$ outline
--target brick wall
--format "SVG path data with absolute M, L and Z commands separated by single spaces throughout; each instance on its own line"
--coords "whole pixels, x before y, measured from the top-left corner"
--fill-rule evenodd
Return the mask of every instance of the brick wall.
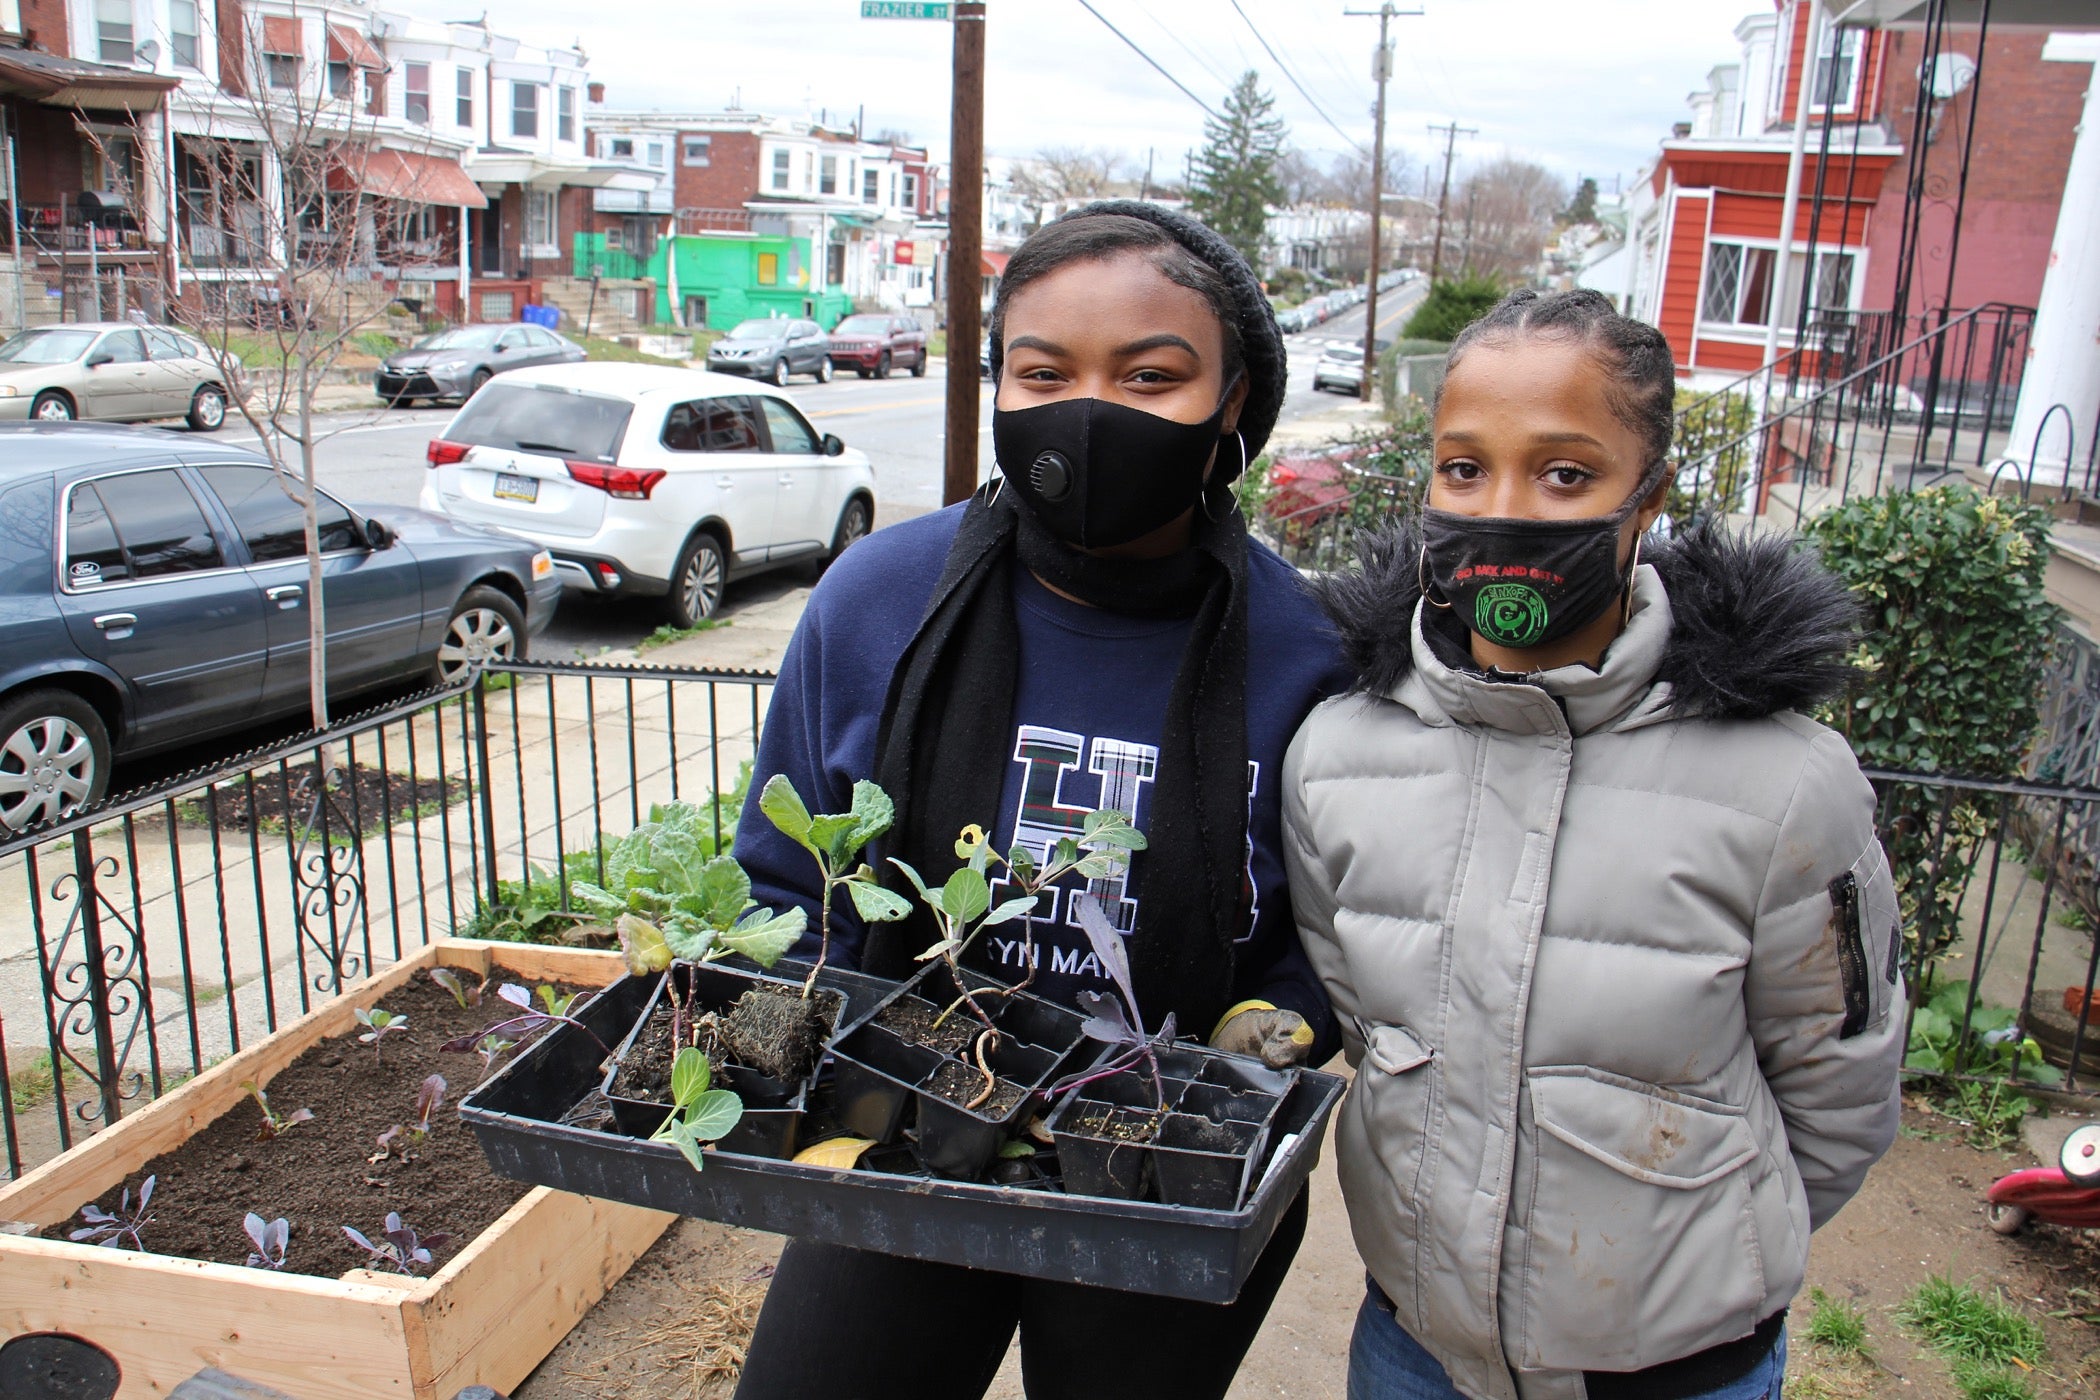
M 21 19 L 26 39 L 52 53 L 63 55 L 71 53 L 65 0 L 20 0 Z
M 674 207 L 679 208 L 739 209 L 760 191 L 760 139 L 756 133 L 744 132 L 692 133 L 711 137 L 710 164 L 702 167 L 683 164 L 683 134 L 673 142 L 671 156 L 674 162 Z
M 1927 193 L 1913 281 L 1913 308 L 1946 299 L 1956 182 L 1972 112 L 1976 120 L 1951 306 L 1958 310 L 1993 300 L 2033 307 L 2039 296 L 2090 70 L 2086 64 L 2042 61 L 2044 30 L 1993 31 L 1977 80 L 1953 100 L 1937 104 L 1938 135 L 1924 150 Z M 1894 295 L 1905 188 L 1912 176 L 1914 152 L 1891 171 L 1870 226 L 1871 249 L 1865 305 L 1888 308 Z M 1902 144 L 1910 145 L 1918 95 L 1915 81 L 1924 35 L 1893 30 L 1883 117 Z M 1943 47 L 1976 57 L 1974 29 L 1954 29 Z

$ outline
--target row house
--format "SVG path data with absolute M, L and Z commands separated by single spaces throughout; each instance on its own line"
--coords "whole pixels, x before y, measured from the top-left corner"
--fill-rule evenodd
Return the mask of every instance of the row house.
M 1626 193 L 1627 259 L 1623 280 L 1634 315 L 1659 325 L 1673 345 L 1681 377 L 1698 387 L 1715 387 L 1759 368 L 1772 321 L 1781 355 L 1792 349 L 1805 295 L 1811 344 L 1836 345 L 1865 317 L 1894 316 L 1899 327 L 1922 314 L 1997 302 L 2036 306 L 2084 96 L 2085 76 L 2073 66 L 2043 61 L 2047 30 L 1993 23 L 1984 54 L 1974 27 L 1950 27 L 1927 79 L 1936 98 L 1922 149 L 1911 150 L 1926 36 L 1914 26 L 1867 27 L 1875 6 L 1835 3 L 1819 33 L 1810 34 L 1808 0 L 1773 0 L 1736 25 L 1737 54 L 1713 69 L 1652 166 Z M 1783 257 L 1779 244 L 1795 113 L 1803 81 L 1809 83 L 1809 121 L 1795 228 Z M 1905 231 L 1906 194 L 1927 191 L 1919 224 Z M 1960 241 L 1951 236 L 1958 216 L 1969 248 L 1950 269 Z M 1960 182 L 1964 202 L 1929 196 Z M 1980 60 L 1988 66 L 1990 84 L 1972 83 Z
M 1264 223 L 1262 257 L 1265 272 L 1287 267 L 1321 275 L 1337 274 L 1353 280 L 1362 277 L 1368 265 L 1370 217 L 1365 211 L 1341 206 L 1311 203 L 1267 209 Z
M 199 16 L 193 0 L 112 0 L 100 5 L 54 0 L 0 0 L 0 232 L 0 324 L 11 327 L 47 320 L 162 313 L 170 266 L 167 208 L 158 186 L 143 177 L 153 153 L 164 148 L 166 95 L 178 85 L 180 66 L 197 60 Z
M 945 226 L 937 223 L 938 173 L 923 149 L 870 141 L 811 122 L 747 112 L 689 113 L 622 111 L 598 107 L 589 118 L 595 157 L 638 172 L 646 188 L 601 188 L 594 201 L 600 225 L 578 251 L 576 263 L 609 276 L 643 274 L 656 282 L 660 319 L 724 329 L 749 315 L 788 314 L 834 323 L 857 303 L 899 307 L 928 305 L 934 297 Z

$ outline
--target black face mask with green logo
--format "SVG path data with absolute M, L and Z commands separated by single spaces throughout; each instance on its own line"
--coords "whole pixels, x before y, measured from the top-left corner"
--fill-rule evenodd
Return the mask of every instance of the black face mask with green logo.
M 1568 520 L 1472 517 L 1430 508 L 1422 511 L 1424 594 L 1433 605 L 1449 605 L 1472 632 L 1499 646 L 1521 650 L 1545 645 L 1581 630 L 1621 598 L 1630 581 L 1631 569 L 1621 570 L 1618 560 L 1620 530 L 1647 492 L 1642 489 L 1611 515 Z

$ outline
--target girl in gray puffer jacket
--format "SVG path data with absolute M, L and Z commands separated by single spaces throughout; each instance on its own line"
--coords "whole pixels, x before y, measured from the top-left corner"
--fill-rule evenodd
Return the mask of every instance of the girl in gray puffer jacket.
M 1338 1162 L 1355 1238 L 1372 1280 L 1351 1348 L 1350 1400 L 1459 1394 L 1496 1400 L 1683 1400 L 1779 1395 L 1786 1309 L 1803 1279 L 1810 1233 L 1838 1211 L 1894 1137 L 1904 1016 L 1897 900 L 1873 826 L 1874 798 L 1843 738 L 1799 713 L 1841 691 L 1854 612 L 1843 589 L 1789 541 L 1693 530 L 1661 546 L 1642 538 L 1666 502 L 1674 377 L 1668 343 L 1591 292 L 1514 295 L 1458 338 L 1435 413 L 1435 474 L 1424 516 L 1370 542 L 1358 570 L 1328 580 L 1325 596 L 1363 677 L 1355 694 L 1324 703 L 1299 732 L 1285 764 L 1286 856 L 1304 943 L 1331 996 L 1357 1076 L 1339 1123 Z

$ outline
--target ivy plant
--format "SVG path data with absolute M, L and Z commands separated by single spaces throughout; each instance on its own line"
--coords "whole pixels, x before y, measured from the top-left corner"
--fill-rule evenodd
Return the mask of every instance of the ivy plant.
M 1806 536 L 1862 604 L 1865 627 L 1851 658 L 1861 673 L 1853 693 L 1821 717 L 1847 736 L 1864 766 L 2004 779 L 2020 773 L 2039 728 L 2041 688 L 2058 616 L 2044 592 L 2050 518 L 2047 509 L 1980 494 L 1965 487 L 1938 487 L 1849 500 L 1806 525 Z M 1911 966 L 1923 977 L 1958 941 L 1960 898 L 1998 816 L 1994 800 L 1921 784 L 1897 784 L 1883 796 L 1883 834 L 1901 901 Z

